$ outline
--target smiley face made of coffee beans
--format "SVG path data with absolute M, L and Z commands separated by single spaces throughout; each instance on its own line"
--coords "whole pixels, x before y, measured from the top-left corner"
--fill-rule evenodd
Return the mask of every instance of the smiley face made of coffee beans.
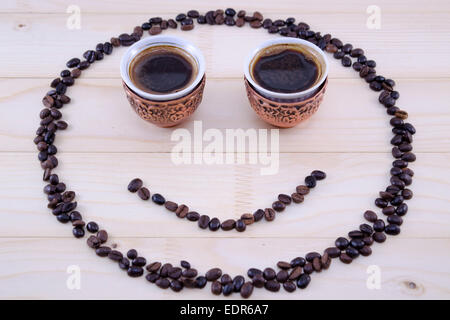
M 44 171 L 43 180 L 48 184 L 43 188 L 48 200 L 48 207 L 60 223 L 71 223 L 74 237 L 83 238 L 86 230 L 91 234 L 86 241 L 99 257 L 106 257 L 115 263 L 131 277 L 142 277 L 146 271 L 145 279 L 163 289 L 170 288 L 176 292 L 203 288 L 211 281 L 211 291 L 214 295 L 239 293 L 243 298 L 248 298 L 255 288 L 263 288 L 274 292 L 279 291 L 281 286 L 288 292 L 306 288 L 310 282 L 312 273 L 328 269 L 333 259 L 339 259 L 342 263 L 349 264 L 360 256 L 371 255 L 371 246 L 374 241 L 382 244 L 388 236 L 399 235 L 403 217 L 409 211 L 406 202 L 414 196 L 407 186 L 411 184 L 414 172 L 407 166 L 417 158 L 411 151 L 415 127 L 406 121 L 408 114 L 395 105 L 400 94 L 394 90 L 395 82 L 375 73 L 375 61 L 367 59 L 363 50 L 344 43 L 328 34 L 312 31 L 307 23 L 297 23 L 293 17 L 283 20 L 264 19 L 260 12 L 249 15 L 243 10 L 238 12 L 230 9 L 209 11 L 204 16 L 195 10 L 180 14 L 174 19 L 165 20 L 155 16 L 134 29 L 131 34 L 122 34 L 96 46 L 95 50 L 88 50 L 83 54 L 84 60 L 75 57 L 67 62 L 67 68 L 50 84 L 52 88 L 44 97 L 42 101 L 45 107 L 40 113 L 40 124 L 34 140 L 39 152 L 38 158 Z M 213 268 L 202 275 L 186 261 L 181 261 L 180 267 L 160 262 L 148 262 L 133 249 L 123 253 L 108 246 L 108 234 L 94 222 L 85 223 L 80 213 L 76 211 L 77 205 L 75 192 L 66 190 L 66 186 L 55 172 L 58 166 L 57 149 L 54 143 L 56 133 L 67 128 L 68 124 L 62 120 L 61 108 L 71 101 L 65 92 L 91 64 L 99 62 L 112 53 L 115 47 L 131 45 L 141 39 L 145 30 L 153 36 L 168 28 L 177 28 L 180 24 L 183 31 L 193 30 L 195 19 L 198 24 L 221 25 L 241 27 L 248 23 L 252 28 L 265 30 L 270 33 L 307 40 L 341 61 L 343 67 L 352 67 L 373 91 L 380 92 L 378 100 L 386 108 L 393 134 L 391 141 L 394 160 L 390 169 L 390 183 L 374 202 L 386 218 L 386 222 L 374 212 L 369 210 L 363 214 L 367 221 L 344 236 L 338 237 L 333 245 L 321 252 L 311 252 L 302 257 L 295 257 L 289 262 L 281 261 L 276 264 L 279 271 L 269 267 L 263 270 L 248 268 L 247 277 L 240 275 L 231 277 L 219 268 Z M 274 213 L 270 210 L 258 210 L 251 216 L 247 216 L 234 223 L 235 228 L 245 228 L 246 223 L 260 219 L 265 216 L 268 221 Z M 188 216 L 189 210 L 165 199 L 160 195 L 153 195 L 152 200 L 179 214 Z M 318 177 L 324 177 L 321 172 L 309 175 L 304 185 L 296 189 L 295 201 L 300 201 L 302 194 L 313 188 Z M 130 188 L 144 198 L 150 199 L 150 195 L 138 180 Z M 290 203 L 295 196 L 282 195 L 274 206 L 278 209 Z M 200 221 L 206 226 L 219 229 L 222 224 L 205 218 L 191 217 Z M 232 222 L 225 222 L 224 229 Z

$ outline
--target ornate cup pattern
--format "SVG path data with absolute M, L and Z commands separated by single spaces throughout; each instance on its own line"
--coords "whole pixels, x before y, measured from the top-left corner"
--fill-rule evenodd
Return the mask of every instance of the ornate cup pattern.
M 191 92 L 187 95 L 176 100 L 164 101 L 153 101 L 142 98 L 135 93 L 123 82 L 123 86 L 128 100 L 131 106 L 141 118 L 160 127 L 172 127 L 184 121 L 195 112 L 202 100 L 204 87 L 205 87 L 205 75 L 199 85 Z
M 327 84 L 327 78 L 316 94 L 306 100 L 295 102 L 279 102 L 268 99 L 259 94 L 249 83 L 244 76 L 245 85 L 248 98 L 251 106 L 261 119 L 268 123 L 278 127 L 289 128 L 297 125 L 302 121 L 307 119 L 318 110 L 319 106 L 323 99 Z

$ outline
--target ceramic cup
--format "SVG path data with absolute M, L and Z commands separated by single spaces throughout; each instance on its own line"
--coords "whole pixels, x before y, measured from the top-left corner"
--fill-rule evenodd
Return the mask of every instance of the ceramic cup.
M 200 50 L 191 43 L 181 38 L 170 36 L 154 36 L 139 41 L 129 47 L 121 59 L 120 70 L 123 86 L 128 100 L 131 106 L 141 118 L 158 126 L 163 127 L 172 127 L 182 122 L 192 115 L 201 102 L 205 83 L 205 61 L 203 55 Z M 141 90 L 131 81 L 130 74 L 130 66 L 136 56 L 143 51 L 154 46 L 171 46 L 179 48 L 189 55 L 196 64 L 195 69 L 197 72 L 192 82 L 185 88 L 179 91 L 166 94 L 154 94 Z
M 247 95 L 251 106 L 261 119 L 273 125 L 286 128 L 295 126 L 302 121 L 307 119 L 316 112 L 323 99 L 327 84 L 328 68 L 328 61 L 323 51 L 315 45 L 305 40 L 294 38 L 285 38 L 281 39 L 274 39 L 263 42 L 250 53 L 247 57 L 244 64 L 244 79 Z M 252 77 L 252 72 L 256 59 L 270 50 L 279 50 L 284 47 L 297 48 L 315 61 L 319 67 L 319 74 L 314 84 L 307 89 L 302 91 L 290 93 L 282 93 L 268 90 L 259 85 Z

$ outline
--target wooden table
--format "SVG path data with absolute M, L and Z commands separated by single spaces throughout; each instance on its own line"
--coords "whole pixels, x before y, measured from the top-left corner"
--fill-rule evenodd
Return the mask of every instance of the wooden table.
M 388 184 L 391 155 L 389 120 L 375 93 L 352 71 L 331 58 L 328 91 L 317 115 L 295 128 L 280 131 L 280 166 L 277 174 L 261 176 L 260 165 L 174 165 L 171 159 L 173 129 L 160 129 L 141 121 L 130 109 L 121 88 L 119 61 L 125 49 L 119 48 L 102 62 L 92 66 L 67 93 L 74 101 L 62 110 L 70 128 L 56 137 L 61 166 L 56 170 L 71 189 L 76 190 L 79 209 L 87 221 L 94 220 L 110 232 L 110 239 L 122 252 L 132 247 L 152 261 L 162 260 L 178 264 L 181 259 L 190 260 L 201 272 L 218 265 L 232 275 L 244 274 L 249 267 L 263 267 L 332 245 L 335 239 L 364 223 L 362 213 L 367 209 L 378 210 L 373 204 L 378 192 Z M 40 168 L 32 140 L 37 127 L 40 102 L 50 82 L 65 66 L 65 62 L 113 36 L 127 32 L 154 15 L 169 18 L 193 8 L 205 12 L 212 5 L 202 1 L 89 1 L 85 0 L 37 1 L 4 0 L 0 5 L 0 151 L 0 298 L 77 299 L 84 298 L 129 299 L 213 299 L 209 290 L 186 290 L 181 294 L 161 290 L 142 279 L 129 279 L 113 262 L 98 258 L 84 242 L 71 236 L 71 227 L 59 224 L 46 207 Z M 389 237 L 385 245 L 374 244 L 371 257 L 356 259 L 349 267 L 334 259 L 330 269 L 313 276 L 309 289 L 290 294 L 282 290 L 276 294 L 257 289 L 251 298 L 266 299 L 354 298 L 359 299 L 450 299 L 450 183 L 450 111 L 450 58 L 450 3 L 445 0 L 376 1 L 381 13 L 381 29 L 367 28 L 369 1 L 274 1 L 261 0 L 254 4 L 232 0 L 214 2 L 214 7 L 259 10 L 267 17 L 282 18 L 293 16 L 310 24 L 313 30 L 327 32 L 366 50 L 366 55 L 377 62 L 378 73 L 394 79 L 401 94 L 399 105 L 410 113 L 410 120 L 417 128 L 414 145 L 418 160 L 410 166 L 416 172 L 412 188 L 415 194 L 400 236 Z M 243 58 L 260 42 L 275 37 L 261 30 L 196 25 L 192 32 L 169 30 L 166 34 L 182 36 L 196 44 L 206 56 L 208 77 L 203 103 L 190 121 L 182 126 L 192 132 L 193 120 L 202 121 L 203 129 L 273 129 L 257 118 L 247 103 L 242 77 Z M 243 233 L 202 231 L 194 224 L 183 221 L 150 203 L 145 203 L 125 190 L 130 179 L 139 175 L 151 189 L 210 216 L 238 218 L 242 213 L 269 206 L 278 193 L 290 193 L 312 169 L 322 169 L 329 175 L 307 198 L 304 204 L 291 206 L 272 223 L 262 222 Z M 81 289 L 69 290 L 66 284 L 71 266 L 80 267 Z M 67 25 L 71 4 L 81 9 L 81 29 L 68 29 Z M 373 264 L 381 270 L 381 289 L 368 289 L 366 282 Z

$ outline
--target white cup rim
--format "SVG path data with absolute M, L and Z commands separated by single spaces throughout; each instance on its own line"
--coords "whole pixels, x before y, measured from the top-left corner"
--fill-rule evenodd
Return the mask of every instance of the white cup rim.
M 128 48 L 122 57 L 120 65 L 120 70 L 121 78 L 129 88 L 142 98 L 155 101 L 166 101 L 180 98 L 188 94 L 195 89 L 195 88 L 200 82 L 204 76 L 205 70 L 205 60 L 203 54 L 197 47 L 187 40 L 178 37 L 170 36 L 152 36 L 138 41 Z M 171 45 L 187 51 L 196 61 L 198 65 L 198 70 L 197 75 L 193 82 L 187 87 L 182 90 L 173 93 L 165 94 L 152 94 L 144 91 L 136 87 L 132 82 L 129 75 L 129 66 L 134 57 L 143 50 L 156 45 Z
M 302 39 L 292 38 L 284 38 L 280 39 L 272 39 L 265 41 L 252 50 L 248 55 L 245 61 L 244 68 L 244 75 L 249 82 L 259 93 L 268 98 L 275 98 L 285 100 L 300 98 L 310 95 L 322 85 L 327 77 L 329 67 L 327 58 L 324 52 L 319 47 L 308 41 Z M 250 69 L 253 58 L 263 49 L 277 44 L 296 44 L 308 47 L 314 50 L 319 55 L 322 57 L 325 65 L 321 76 L 315 85 L 303 91 L 291 93 L 281 93 L 268 90 L 262 87 L 254 81 L 250 73 Z

